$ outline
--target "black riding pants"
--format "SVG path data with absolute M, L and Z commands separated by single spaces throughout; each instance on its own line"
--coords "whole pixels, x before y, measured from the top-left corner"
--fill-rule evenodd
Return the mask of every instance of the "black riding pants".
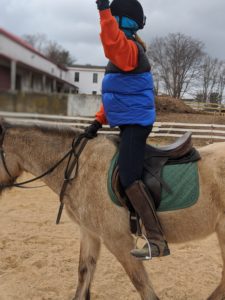
M 145 150 L 146 140 L 152 129 L 152 126 L 128 125 L 120 126 L 121 135 L 121 139 L 119 153 L 119 161 L 118 159 L 119 167 L 119 174 L 121 183 L 124 189 L 128 187 L 137 180 L 140 180 L 142 175 L 144 163 L 144 156 Z

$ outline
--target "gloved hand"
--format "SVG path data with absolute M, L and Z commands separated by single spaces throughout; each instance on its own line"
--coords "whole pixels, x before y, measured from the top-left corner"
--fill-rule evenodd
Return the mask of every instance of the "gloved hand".
M 91 125 L 86 128 L 84 132 L 85 137 L 91 139 L 97 136 L 97 132 L 102 126 L 102 124 L 96 120 L 94 121 L 93 121 Z
M 100 11 L 108 9 L 110 7 L 109 4 L 109 0 L 97 0 L 96 2 L 98 10 L 100 10 Z

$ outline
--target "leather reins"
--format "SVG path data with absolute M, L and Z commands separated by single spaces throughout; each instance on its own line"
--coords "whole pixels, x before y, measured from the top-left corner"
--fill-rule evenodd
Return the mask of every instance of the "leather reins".
M 67 164 L 66 168 L 64 172 L 64 181 L 59 196 L 60 204 L 56 220 L 56 224 L 59 224 L 61 217 L 64 205 L 63 201 L 66 189 L 69 183 L 77 176 L 78 172 L 78 164 L 80 155 L 87 143 L 88 139 L 83 132 L 78 137 L 73 139 L 72 143 L 71 148 L 66 154 L 49 169 L 38 176 L 29 180 L 24 181 L 16 183 L 0 184 L 0 188 L 7 188 L 11 187 L 24 188 L 39 188 L 37 187 L 29 187 L 25 186 L 25 185 L 38 180 L 50 174 L 63 162 L 68 158 Z M 3 164 L 5 171 L 13 182 L 16 178 L 12 176 L 7 166 L 5 159 L 5 153 L 3 147 L 3 143 L 6 130 L 4 127 L 1 134 L 0 143 L 0 158 Z

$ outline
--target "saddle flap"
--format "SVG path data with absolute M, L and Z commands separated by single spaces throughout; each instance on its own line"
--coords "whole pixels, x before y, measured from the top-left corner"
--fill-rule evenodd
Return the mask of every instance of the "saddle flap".
M 112 174 L 112 189 L 116 196 L 118 200 L 119 200 L 121 205 L 126 207 L 127 201 L 125 193 L 120 183 L 119 176 L 119 170 L 118 165 L 117 165 L 114 170 Z

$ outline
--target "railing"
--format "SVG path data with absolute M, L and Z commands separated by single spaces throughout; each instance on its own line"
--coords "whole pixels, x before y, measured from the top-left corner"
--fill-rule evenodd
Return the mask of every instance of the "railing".
M 200 111 L 206 111 L 212 113 L 216 113 L 225 116 L 225 106 L 223 104 L 211 103 L 201 102 L 194 100 L 184 100 L 186 99 L 182 100 L 188 105 L 194 109 Z
M 155 122 L 152 132 L 150 136 L 153 137 L 179 137 L 187 131 L 192 131 L 192 138 L 225 141 L 225 125 L 215 124 L 204 124 L 186 123 L 164 122 Z M 89 125 L 93 119 L 89 117 L 71 117 L 67 116 L 45 115 L 40 114 L 18 113 L 0 112 L 0 117 L 3 117 L 7 120 L 21 120 L 24 122 L 32 122 L 48 124 L 56 124 L 62 126 L 72 126 L 83 129 Z M 99 130 L 99 133 L 110 134 L 118 134 L 119 132 L 118 128 L 113 129 L 106 125 L 107 126 L 103 126 L 102 130 Z

